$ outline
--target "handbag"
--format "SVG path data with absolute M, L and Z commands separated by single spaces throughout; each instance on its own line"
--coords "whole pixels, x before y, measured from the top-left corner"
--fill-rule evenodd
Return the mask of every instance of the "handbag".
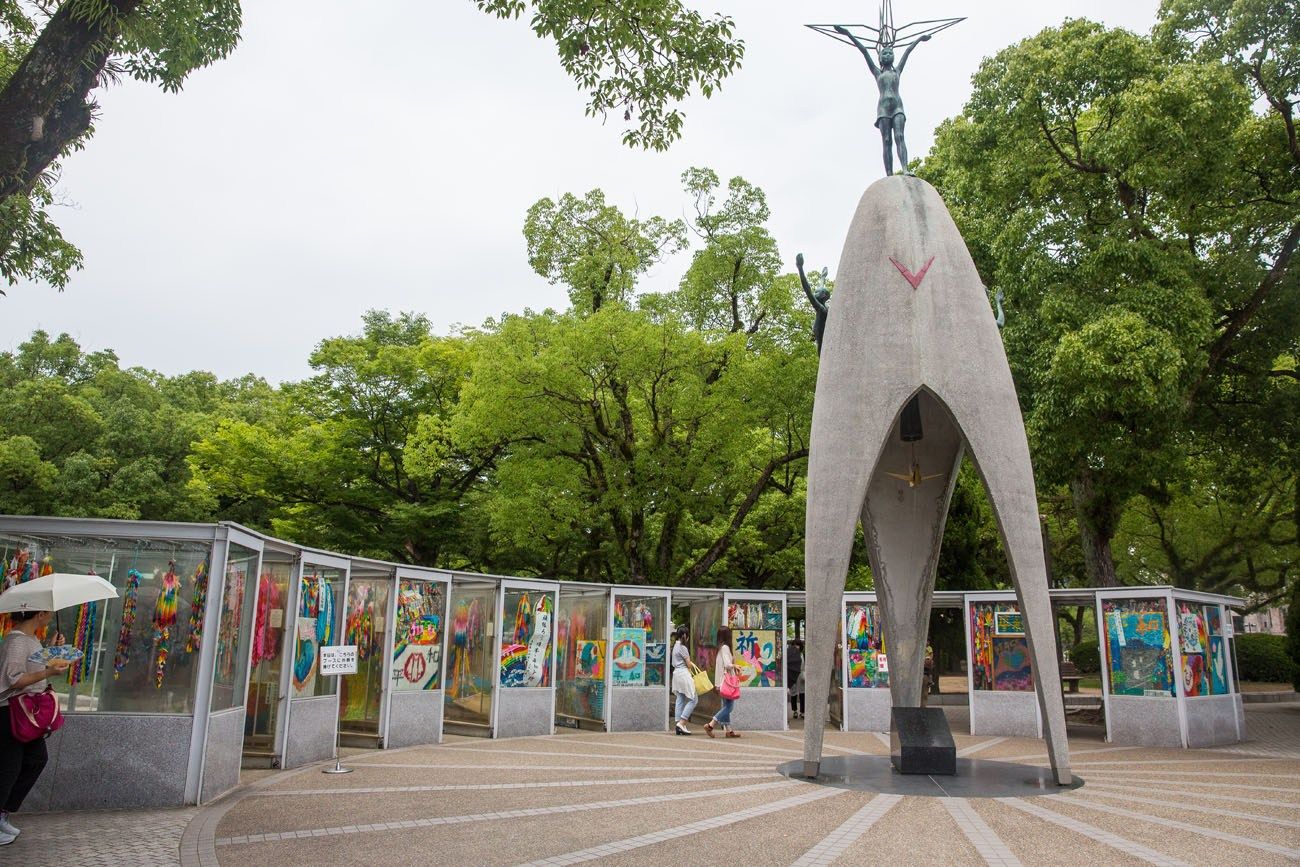
M 735 673 L 729 672 L 724 675 L 723 681 L 719 687 L 719 694 L 721 698 L 729 700 L 734 700 L 739 698 L 740 692 L 740 679 Z
M 689 669 L 697 698 L 713 690 L 713 685 L 707 673 L 692 662 L 688 662 Z
M 11 731 L 15 740 L 26 743 L 45 738 L 63 726 L 64 718 L 59 708 L 57 699 L 51 688 L 47 688 L 44 692 L 35 694 L 21 693 L 11 696 L 9 703 Z

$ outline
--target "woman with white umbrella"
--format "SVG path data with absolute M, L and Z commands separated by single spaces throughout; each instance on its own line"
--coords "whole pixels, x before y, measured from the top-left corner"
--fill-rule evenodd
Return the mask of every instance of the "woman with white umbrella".
M 11 815 L 19 810 L 26 796 L 38 779 L 48 759 L 44 737 L 24 743 L 15 738 L 10 723 L 10 701 L 22 693 L 38 694 L 46 690 L 48 677 L 64 672 L 71 664 L 69 660 L 56 658 L 37 663 L 29 661 L 34 654 L 39 655 L 44 649 L 36 636 L 38 631 L 49 626 L 53 616 L 52 611 L 22 611 L 11 614 L 13 627 L 0 644 L 0 765 L 0 847 L 15 841 L 20 831 L 10 821 Z M 57 645 L 63 644 L 63 635 L 55 634 L 51 643 Z
M 12 725 L 12 704 L 17 704 L 20 695 L 39 695 L 48 689 L 47 678 L 65 672 L 71 664 L 71 659 L 50 656 L 36 635 L 49 626 L 56 610 L 117 596 L 116 589 L 99 576 L 55 573 L 31 580 L 10 588 L 0 595 L 0 613 L 10 613 L 12 628 L 0 644 L 0 847 L 12 843 L 21 831 L 10 820 L 38 779 L 48 759 L 44 736 L 35 736 L 30 740 L 19 740 Z M 51 641 L 52 646 L 63 645 L 64 637 L 56 632 Z

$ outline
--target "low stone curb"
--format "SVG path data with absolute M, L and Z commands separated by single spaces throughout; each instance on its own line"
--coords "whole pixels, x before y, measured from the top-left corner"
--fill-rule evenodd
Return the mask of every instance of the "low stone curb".
M 1252 692 L 1241 692 L 1243 703 L 1267 703 L 1294 702 L 1300 699 L 1295 690 L 1288 691 Z

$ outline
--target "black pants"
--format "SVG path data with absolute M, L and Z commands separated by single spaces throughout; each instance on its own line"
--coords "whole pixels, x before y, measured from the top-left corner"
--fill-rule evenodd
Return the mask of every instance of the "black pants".
M 27 743 L 18 742 L 13 736 L 10 725 L 9 706 L 0 707 L 0 809 L 10 813 L 17 812 L 39 777 L 48 760 L 46 744 L 43 738 Z

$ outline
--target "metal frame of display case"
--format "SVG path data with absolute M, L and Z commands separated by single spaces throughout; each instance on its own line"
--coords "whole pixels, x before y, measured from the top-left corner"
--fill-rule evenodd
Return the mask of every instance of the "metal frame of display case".
M 555 734 L 556 660 L 556 633 L 558 622 L 559 582 L 526 579 L 498 578 L 496 602 L 496 621 L 493 639 L 495 649 L 493 686 L 494 692 L 491 711 L 492 738 Z M 550 673 L 550 685 L 546 687 L 528 687 L 506 688 L 501 685 L 501 663 L 502 635 L 505 628 L 504 597 L 511 589 L 552 594 L 552 619 L 549 656 L 547 662 Z M 505 719 L 502 714 L 503 705 L 507 706 Z M 537 719 L 544 719 L 544 724 L 537 724 Z M 545 699 L 537 698 L 545 693 Z M 507 733 L 502 735 L 503 726 Z
M 448 636 L 450 629 L 451 573 L 406 566 L 397 566 L 393 579 L 393 587 L 387 614 L 390 626 L 385 643 L 385 692 L 383 702 L 381 735 L 383 747 L 398 747 L 443 742 L 444 693 L 446 686 Z M 399 702 L 418 706 L 428 705 L 424 712 L 416 710 L 411 723 L 406 722 L 406 709 L 394 710 L 393 703 L 399 691 L 394 688 L 395 680 L 393 669 L 397 632 L 396 612 L 398 593 L 403 580 L 440 584 L 442 588 L 443 602 L 439 656 L 440 673 L 437 690 L 402 690 Z M 398 735 L 394 740 L 393 723 L 395 716 L 399 720 Z M 421 716 L 426 712 L 434 719 L 431 728 Z M 407 736 L 403 727 L 409 725 L 413 735 Z
M 672 643 L 672 591 L 666 588 L 610 586 L 608 608 L 607 677 L 605 717 L 606 729 L 610 731 L 667 731 L 672 721 L 670 708 L 671 690 L 671 664 L 669 660 Z M 612 681 L 613 653 L 614 605 L 618 597 L 629 598 L 658 598 L 664 600 L 664 640 L 667 646 L 663 684 L 658 686 L 625 686 L 615 688 Z M 617 722 L 615 718 L 616 710 L 620 713 Z
M 556 693 L 555 703 L 557 727 L 561 718 L 572 720 L 580 726 L 581 722 L 598 723 L 608 732 L 610 723 L 612 676 L 611 670 L 612 652 L 613 590 L 610 585 L 573 581 L 558 582 L 556 609 L 556 633 L 553 637 L 553 656 L 554 674 L 552 680 Z M 567 587 L 580 594 L 603 597 L 606 609 L 603 627 L 603 639 L 606 643 L 604 677 L 604 700 L 600 719 L 560 714 L 559 688 L 560 682 L 558 633 L 559 611 Z
M 199 660 L 200 674 L 195 699 L 195 708 L 207 707 L 208 712 L 201 724 L 197 716 L 190 757 L 190 772 L 187 777 L 186 803 L 206 803 L 238 785 L 243 751 L 243 735 L 249 684 L 252 650 L 252 624 L 247 645 L 243 650 L 243 683 L 233 685 L 240 700 L 230 708 L 216 710 L 211 708 L 211 697 L 215 688 L 216 670 L 215 657 L 216 639 L 201 642 Z M 257 552 L 256 566 L 251 575 L 252 591 L 251 609 L 255 621 L 261 564 L 265 553 L 265 540 L 241 528 L 220 524 L 211 562 L 221 564 L 219 574 L 214 568 L 208 578 L 208 602 L 204 617 L 203 636 L 218 636 L 231 543 Z M 214 773 L 208 774 L 208 760 L 213 761 Z
M 393 602 L 397 589 L 396 566 L 392 563 L 365 558 L 354 557 L 349 560 L 349 594 L 353 583 L 361 581 L 384 582 L 388 584 L 389 600 L 383 613 L 383 636 L 380 643 L 381 651 L 384 655 L 381 676 L 378 718 L 374 735 L 377 748 L 383 748 L 386 743 L 388 700 L 391 683 L 391 654 L 395 638 L 393 622 Z M 340 640 L 346 636 L 347 625 L 347 597 L 340 621 Z M 369 733 L 344 731 L 341 715 L 343 708 L 340 702 L 340 736 L 367 737 Z M 339 678 L 339 689 L 342 693 L 342 678 Z M 356 573 L 363 570 L 369 570 L 360 575 Z
M 732 601 L 779 601 L 781 606 L 780 626 L 778 630 L 781 657 L 780 661 L 781 685 L 777 687 L 744 687 L 735 706 L 733 724 L 738 728 L 763 731 L 788 730 L 788 683 L 785 653 L 787 609 L 786 595 L 779 591 L 738 591 L 726 590 L 723 595 L 722 625 L 729 626 L 727 612 Z
M 892 706 L 892 693 L 888 687 L 849 688 L 849 655 L 847 625 L 847 612 L 850 605 L 865 604 L 875 605 L 879 614 L 878 595 L 874 592 L 853 591 L 844 593 L 839 623 L 840 637 L 839 647 L 840 655 L 841 731 L 864 731 L 885 733 L 889 731 Z M 886 657 L 888 645 L 886 638 Z
M 342 585 L 335 600 L 338 633 L 342 634 L 350 575 L 351 559 L 309 548 L 301 548 L 286 607 L 286 619 L 284 659 L 286 663 L 281 673 L 281 689 L 284 706 L 276 742 L 276 751 L 282 767 L 287 769 L 331 757 L 339 734 L 339 706 L 341 691 L 337 682 L 332 696 L 294 697 L 292 681 L 296 646 L 297 611 L 301 602 L 301 586 L 307 565 L 342 570 Z M 298 713 L 304 712 L 306 706 L 312 706 L 312 712 L 325 717 L 323 709 L 313 707 L 318 704 L 331 706 L 331 736 L 328 744 L 319 736 L 301 739 L 302 746 L 301 752 L 290 752 L 295 743 L 293 725 L 295 705 L 300 705 Z
M 975 690 L 972 658 L 973 648 L 971 625 L 971 611 L 973 603 L 1011 603 L 1020 608 L 1018 597 L 1014 591 L 965 592 L 962 609 L 963 614 L 964 654 L 966 661 L 967 692 L 969 705 L 969 732 L 973 735 L 1041 738 L 1043 734 L 1042 713 L 1038 692 L 1043 687 L 1034 671 L 1034 689 L 1029 691 Z

